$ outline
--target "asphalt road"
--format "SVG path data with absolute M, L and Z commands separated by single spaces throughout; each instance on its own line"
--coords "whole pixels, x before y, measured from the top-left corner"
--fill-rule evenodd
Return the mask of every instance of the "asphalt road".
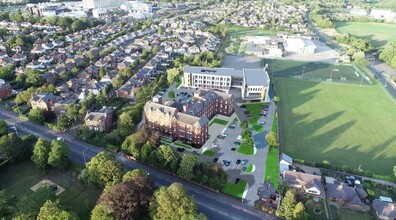
M 129 160 L 120 155 L 116 155 L 117 160 L 123 164 L 125 169 L 130 170 L 138 168 L 143 169 L 150 173 L 150 176 L 157 186 L 167 186 L 175 182 L 179 182 L 183 184 L 196 201 L 198 205 L 198 209 L 211 219 L 244 219 L 248 220 L 263 219 L 280 219 L 276 217 L 259 211 L 255 209 L 250 205 L 241 202 L 224 194 L 218 193 L 187 181 L 139 163 L 135 161 Z M 0 109 L 0 118 L 4 120 L 10 125 L 17 123 L 19 135 L 32 134 L 50 141 L 64 134 L 61 132 L 57 132 L 43 126 L 38 125 L 22 119 L 18 117 L 16 113 Z M 98 153 L 104 150 L 77 140 L 73 138 L 65 138 L 65 142 L 68 144 L 70 151 L 70 159 L 80 164 L 84 164 Z

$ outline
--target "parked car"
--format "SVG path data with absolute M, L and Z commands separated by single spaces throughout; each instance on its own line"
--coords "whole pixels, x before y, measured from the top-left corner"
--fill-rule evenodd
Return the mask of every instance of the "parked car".
M 183 148 L 177 148 L 177 151 L 180 152 L 184 152 L 186 150 Z
M 242 171 L 246 171 L 247 167 L 245 165 L 243 168 L 242 166 Z
M 252 115 L 250 114 L 246 114 L 247 119 L 248 118 L 252 117 Z
M 242 162 L 241 161 L 239 158 L 236 162 L 237 166 L 238 165 Z
M 237 149 L 235 148 L 231 148 L 231 151 L 235 151 Z
M 234 182 L 236 184 L 238 184 L 240 182 L 240 178 L 236 178 Z
M 225 139 L 225 136 L 219 135 L 216 137 L 220 139 Z
M 244 110 L 244 114 L 249 114 L 249 111 L 246 110 L 245 112 Z
M 241 161 L 241 165 L 246 165 L 248 161 L 249 160 L 244 159 L 246 160 L 243 160 Z
M 217 162 L 219 158 L 214 158 L 213 161 L 214 162 L 216 163 Z
M 234 144 L 239 146 L 240 144 L 241 146 L 241 142 L 237 141 L 234 141 Z
M 64 139 L 64 138 L 59 136 L 57 138 L 58 141 L 62 141 L 63 143 Z

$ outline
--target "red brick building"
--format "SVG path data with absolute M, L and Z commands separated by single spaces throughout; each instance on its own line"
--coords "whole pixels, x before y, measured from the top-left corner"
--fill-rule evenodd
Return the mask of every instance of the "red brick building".
M 158 131 L 164 135 L 169 136 L 174 140 L 178 139 L 184 142 L 192 145 L 196 147 L 202 147 L 208 138 L 208 120 L 218 114 L 229 116 L 233 113 L 233 96 L 229 94 L 219 92 L 204 90 L 198 90 L 190 100 L 183 104 L 175 102 L 171 102 L 167 105 L 151 102 L 146 103 L 144 110 L 145 118 L 149 129 Z
M 12 95 L 12 89 L 9 83 L 2 83 L 4 84 L 0 84 L 0 99 L 4 99 Z

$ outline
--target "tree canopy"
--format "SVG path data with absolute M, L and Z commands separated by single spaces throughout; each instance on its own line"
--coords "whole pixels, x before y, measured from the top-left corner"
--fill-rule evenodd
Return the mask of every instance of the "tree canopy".
M 46 168 L 49 156 L 49 154 L 51 150 L 51 143 L 42 138 L 39 138 L 34 147 L 32 158 L 31 158 L 34 163 L 39 169 L 43 170 Z
M 101 187 L 111 186 L 116 184 L 120 182 L 121 178 L 121 165 L 115 160 L 115 156 L 107 152 L 100 152 L 87 163 L 86 166 L 87 177 L 88 183 Z

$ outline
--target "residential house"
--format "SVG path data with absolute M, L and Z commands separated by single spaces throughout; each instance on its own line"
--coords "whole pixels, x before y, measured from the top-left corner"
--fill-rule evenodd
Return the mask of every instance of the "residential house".
M 52 108 L 56 102 L 56 97 L 54 94 L 50 93 L 36 93 L 30 100 L 30 104 L 33 110 L 34 109 L 42 109 L 46 111 L 51 111 L 52 109 Z
M 298 172 L 297 172 L 286 170 L 283 171 L 283 177 L 282 175 L 283 180 L 287 182 L 294 188 L 300 189 L 304 191 L 306 193 L 316 195 L 320 195 L 322 187 L 321 178 L 320 176 L 309 174 Z
M 4 80 L 1 80 L 0 87 L 0 99 L 4 99 L 12 95 L 12 89 L 10 84 L 9 83 L 5 83 Z
M 372 205 L 378 219 L 381 220 L 396 220 L 396 203 L 393 202 L 390 198 L 386 200 L 384 200 L 380 198 L 381 199 L 377 199 L 373 200 Z
M 369 208 L 365 203 L 366 197 L 367 199 L 367 194 L 361 185 L 360 186 L 349 186 L 345 183 L 339 181 L 332 178 L 326 177 L 326 188 L 327 196 L 331 202 L 335 202 L 343 206 L 354 209 L 363 210 L 368 210 Z
M 254 203 L 257 205 L 263 210 L 268 210 L 268 208 L 273 210 L 275 212 L 278 207 L 280 202 L 280 198 L 273 185 L 271 182 L 264 181 L 264 183 L 259 186 L 257 190 L 257 194 L 260 198 Z
M 110 131 L 112 127 L 113 119 L 113 113 L 112 109 L 105 107 L 104 107 L 100 110 L 95 112 L 91 112 L 87 113 L 84 119 L 85 120 L 85 124 L 89 127 L 90 130 L 101 131 L 99 132 L 106 131 Z

